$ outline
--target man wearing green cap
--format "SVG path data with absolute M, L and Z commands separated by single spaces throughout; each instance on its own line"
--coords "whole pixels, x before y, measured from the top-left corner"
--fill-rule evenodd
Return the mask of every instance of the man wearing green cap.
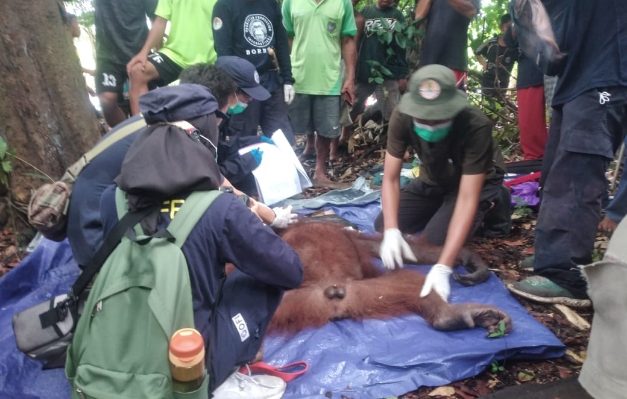
M 382 189 L 382 212 L 375 222 L 376 229 L 385 233 L 380 252 L 385 268 L 403 267 L 403 258 L 416 261 L 401 234 L 421 231 L 429 242 L 444 246 L 438 262 L 429 272 L 420 295 L 427 296 L 433 288 L 446 301 L 450 293 L 449 277 L 455 260 L 467 237 L 479 227 L 485 214 L 499 196 L 504 173 L 503 168 L 497 165 L 497 161 L 502 164 L 502 157 L 492 138 L 492 123 L 481 111 L 468 104 L 465 94 L 457 89 L 453 71 L 441 65 L 428 65 L 421 68 L 412 75 L 408 92 L 403 95 L 399 104 L 393 112 L 389 123 Z M 404 188 L 400 190 L 400 175 L 405 151 L 410 145 L 421 160 L 420 176 Z

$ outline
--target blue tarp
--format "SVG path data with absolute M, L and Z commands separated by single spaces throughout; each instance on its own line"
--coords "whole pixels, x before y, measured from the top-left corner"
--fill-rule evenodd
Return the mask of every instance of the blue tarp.
M 451 303 L 472 302 L 494 304 L 510 314 L 513 320 L 514 330 L 510 335 L 499 339 L 488 339 L 484 329 L 478 329 L 444 333 L 433 330 L 420 317 L 412 315 L 384 321 L 370 320 L 359 322 L 347 320 L 330 323 L 322 328 L 302 332 L 291 338 L 267 337 L 265 345 L 265 360 L 276 365 L 304 359 L 310 364 L 310 371 L 289 384 L 284 398 L 332 398 L 378 398 L 399 395 L 425 385 L 437 386 L 478 374 L 494 360 L 519 358 L 538 359 L 562 356 L 564 347 L 550 331 L 532 318 L 518 302 L 512 298 L 499 279 L 493 276 L 487 282 L 475 287 L 463 287 L 453 282 Z M 57 243 L 43 240 L 36 250 L 16 268 L 0 279 L 0 398 L 69 398 L 69 388 L 61 369 L 42 371 L 39 363 L 28 358 L 17 350 L 11 326 L 12 314 L 67 290 L 78 274 L 78 269 L 72 258 L 68 242 Z M 371 203 L 362 207 L 340 206 L 333 208 L 337 214 L 372 232 L 372 221 L 378 210 L 378 204 Z M 420 267 L 423 272 L 428 267 Z

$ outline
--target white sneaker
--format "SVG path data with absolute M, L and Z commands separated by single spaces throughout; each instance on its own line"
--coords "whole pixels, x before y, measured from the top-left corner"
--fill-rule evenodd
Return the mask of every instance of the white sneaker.
M 263 374 L 258 374 L 250 375 L 238 372 L 234 372 L 219 387 L 214 390 L 213 395 L 213 399 L 236 399 L 240 398 L 251 399 L 280 399 L 283 395 L 286 389 L 286 382 L 282 379 L 275 376 Z

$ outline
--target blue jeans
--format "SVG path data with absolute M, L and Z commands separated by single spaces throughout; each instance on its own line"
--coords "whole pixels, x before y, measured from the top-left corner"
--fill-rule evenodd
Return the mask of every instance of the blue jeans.
M 590 263 L 597 228 L 600 218 L 602 197 L 607 188 L 605 173 L 608 165 L 624 136 L 624 127 L 627 122 L 627 87 L 589 90 L 562 106 L 554 108 L 550 133 L 543 163 L 542 178 L 542 199 L 536 228 L 534 269 L 537 274 L 548 278 L 569 291 L 578 298 L 586 298 L 586 284 L 577 266 Z M 610 101 L 601 101 L 601 93 L 609 95 Z

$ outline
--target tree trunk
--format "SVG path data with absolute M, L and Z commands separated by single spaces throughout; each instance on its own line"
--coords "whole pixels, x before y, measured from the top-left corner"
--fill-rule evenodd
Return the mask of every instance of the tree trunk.
M 63 22 L 57 1 L 51 0 L 10 1 L 1 0 L 0 8 L 0 136 L 4 138 L 16 157 L 7 157 L 14 169 L 10 178 L 10 188 L 13 200 L 25 205 L 28 201 L 32 190 L 48 180 L 44 173 L 55 179 L 59 178 L 65 169 L 98 140 L 99 130 L 94 111 L 89 101 L 78 57 L 67 27 Z

